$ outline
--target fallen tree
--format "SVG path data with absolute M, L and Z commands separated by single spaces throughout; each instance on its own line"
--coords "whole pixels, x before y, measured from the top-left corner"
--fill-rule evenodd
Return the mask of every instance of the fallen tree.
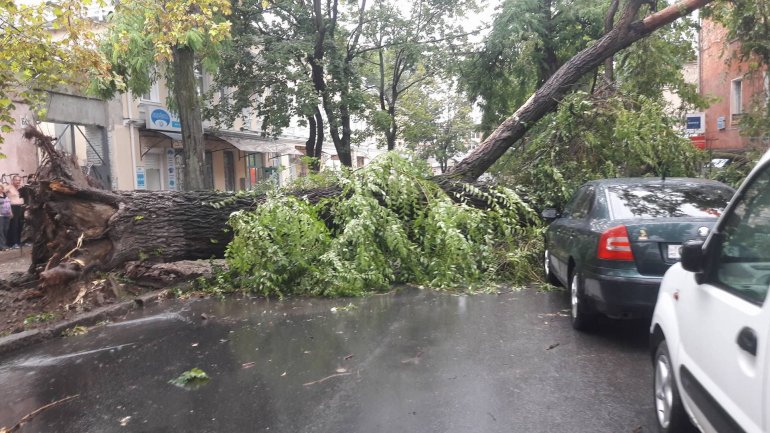
M 34 140 L 46 156 L 37 177 L 28 214 L 33 250 L 30 272 L 38 274 L 44 286 L 50 287 L 67 283 L 90 271 L 114 270 L 129 261 L 138 260 L 170 261 L 221 257 L 227 244 L 231 239 L 226 223 L 232 211 L 257 207 L 260 199 L 212 191 L 183 192 L 169 191 L 108 192 L 95 188 L 82 173 L 75 162 L 56 151 L 50 138 L 29 127 L 24 136 Z M 445 176 L 436 179 L 445 191 L 462 189 L 454 181 L 473 181 L 485 171 L 539 119 L 557 107 L 560 100 L 567 94 L 582 75 L 600 65 L 605 59 L 657 29 L 706 4 L 710 0 L 685 0 L 639 20 L 635 19 L 644 0 L 629 0 L 615 28 L 604 37 L 563 65 L 536 93 L 473 152 Z M 339 189 L 331 188 L 300 193 L 314 199 L 339 193 Z

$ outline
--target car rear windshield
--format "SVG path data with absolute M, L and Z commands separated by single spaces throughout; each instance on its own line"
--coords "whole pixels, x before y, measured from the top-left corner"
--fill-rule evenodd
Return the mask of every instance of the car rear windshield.
M 610 212 L 613 219 L 644 219 L 674 217 L 718 217 L 727 205 L 734 191 L 728 187 L 713 184 L 695 183 L 676 183 L 672 183 L 625 185 L 615 185 L 607 187 Z

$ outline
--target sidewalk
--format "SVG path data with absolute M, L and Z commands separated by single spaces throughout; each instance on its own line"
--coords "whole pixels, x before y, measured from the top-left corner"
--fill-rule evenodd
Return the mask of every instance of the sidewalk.
M 26 272 L 30 266 L 31 260 L 31 246 L 29 247 L 25 247 L 21 249 L 15 249 L 3 251 L 0 251 L 0 279 L 4 279 L 14 272 Z

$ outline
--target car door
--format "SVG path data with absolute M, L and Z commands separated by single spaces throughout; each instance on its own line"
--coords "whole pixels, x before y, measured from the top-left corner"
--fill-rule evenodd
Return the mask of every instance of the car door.
M 585 234 L 588 229 L 588 219 L 595 200 L 595 185 L 583 185 L 578 191 L 565 209 L 563 216 L 559 220 L 553 231 L 554 235 L 550 244 L 554 255 L 555 271 L 562 281 L 566 284 L 569 278 L 569 258 L 580 253 Z
M 766 300 L 770 283 L 770 170 L 758 171 L 740 192 L 707 242 L 708 268 L 700 280 L 702 284 L 680 291 L 677 304 L 680 335 L 679 358 L 681 362 L 678 373 L 683 390 L 697 408 L 696 416 L 701 424 L 722 432 L 767 432 L 767 421 L 763 418 L 768 406 L 764 389 L 767 380 L 768 350 L 770 327 L 770 305 Z
M 559 217 L 550 224 L 546 232 L 545 247 L 550 254 L 552 272 L 565 283 L 566 277 L 563 271 L 566 258 L 566 243 L 564 239 L 568 236 L 568 232 L 565 227 L 565 222 L 569 220 L 576 203 L 582 194 L 586 186 L 579 189 L 565 206 Z

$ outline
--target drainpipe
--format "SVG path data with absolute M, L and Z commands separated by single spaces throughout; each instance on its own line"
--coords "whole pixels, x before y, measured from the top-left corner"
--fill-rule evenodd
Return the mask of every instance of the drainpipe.
M 127 108 L 129 132 L 130 138 L 131 161 L 132 165 L 132 171 L 131 176 L 133 180 L 133 189 L 136 190 L 137 189 L 136 170 L 137 167 L 136 162 L 136 144 L 134 131 L 133 118 L 133 112 L 132 108 L 133 102 L 130 91 L 125 94 Z

